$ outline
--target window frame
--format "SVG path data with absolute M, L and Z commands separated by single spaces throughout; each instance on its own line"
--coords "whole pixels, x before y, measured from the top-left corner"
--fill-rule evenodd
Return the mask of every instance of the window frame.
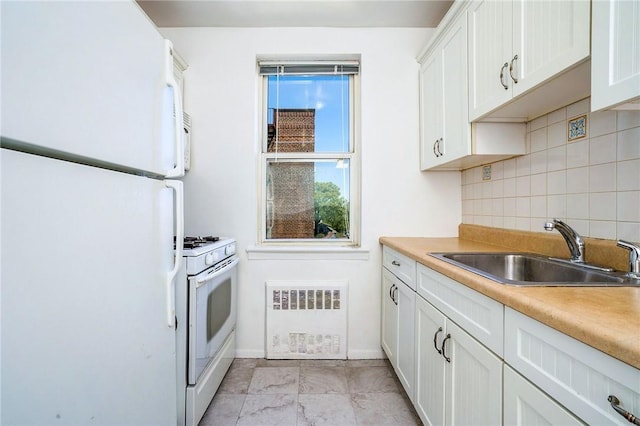
M 349 80 L 349 146 L 346 152 L 267 152 L 269 112 L 268 103 L 268 85 L 269 75 L 260 75 L 259 69 L 260 63 L 267 62 L 259 59 L 257 75 L 260 101 L 258 138 L 259 142 L 259 184 L 258 193 L 259 197 L 258 214 L 258 243 L 263 246 L 281 247 L 285 246 L 318 247 L 360 247 L 361 188 L 360 177 L 360 72 L 344 76 Z M 349 238 L 339 238 L 277 239 L 267 238 L 267 179 L 268 163 L 272 161 L 293 162 L 313 162 L 340 159 L 349 159 Z M 304 64 L 327 63 L 323 58 L 316 61 L 305 61 Z M 283 63 L 288 61 L 274 61 Z

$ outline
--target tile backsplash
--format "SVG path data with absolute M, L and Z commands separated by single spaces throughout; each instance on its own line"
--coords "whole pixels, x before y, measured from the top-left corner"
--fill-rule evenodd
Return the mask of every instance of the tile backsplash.
M 462 223 L 543 232 L 543 223 L 552 218 L 558 218 L 565 221 L 582 235 L 594 238 L 640 240 L 640 111 L 603 111 L 589 114 L 589 98 L 552 112 L 527 123 L 527 155 L 492 163 L 489 180 L 486 166 L 469 169 L 462 172 Z

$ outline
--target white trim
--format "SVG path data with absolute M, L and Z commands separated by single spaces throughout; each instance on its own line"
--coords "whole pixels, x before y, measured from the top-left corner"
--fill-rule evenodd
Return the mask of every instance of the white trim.
M 347 152 L 327 153 L 278 153 L 266 152 L 267 146 L 267 135 L 265 131 L 268 118 L 267 98 L 268 76 L 257 75 L 260 101 L 259 100 L 261 122 L 259 123 L 258 136 L 260 143 L 260 149 L 258 155 L 258 186 L 257 190 L 258 204 L 258 228 L 257 243 L 267 244 L 290 245 L 290 250 L 284 250 L 280 248 L 274 249 L 256 245 L 261 249 L 247 250 L 250 259 L 344 259 L 347 252 L 347 259 L 354 253 L 354 248 L 360 243 L 361 209 L 361 168 L 360 155 L 360 73 L 349 75 L 349 95 L 351 100 L 349 104 L 350 113 L 349 148 Z M 315 253 L 321 253 L 321 257 L 310 257 L 312 252 L 305 248 L 301 250 L 300 246 L 307 243 L 315 245 L 328 245 L 327 241 L 313 241 L 266 239 L 267 230 L 265 220 L 267 207 L 266 190 L 267 171 L 266 162 L 273 158 L 285 160 L 300 160 L 349 159 L 350 164 L 349 183 L 349 224 L 350 238 L 339 241 L 334 248 L 321 248 Z M 326 257 L 327 252 L 334 249 L 333 254 L 338 257 Z M 366 254 L 364 259 L 368 259 L 368 249 Z M 341 244 L 350 245 L 347 249 Z M 259 255 L 252 255 L 252 253 L 263 253 Z M 274 257 L 274 253 L 281 253 Z
M 350 350 L 347 355 L 347 359 L 351 360 L 368 359 L 385 359 L 387 358 L 381 348 L 376 350 Z
M 262 246 L 254 245 L 246 248 L 247 256 L 248 260 L 369 260 L 369 249 L 364 247 L 342 246 L 324 246 L 310 245 L 306 246 L 296 245 L 276 245 Z
M 264 359 L 265 357 L 265 351 L 263 350 L 240 350 L 236 349 L 235 356 L 235 358 L 253 358 Z

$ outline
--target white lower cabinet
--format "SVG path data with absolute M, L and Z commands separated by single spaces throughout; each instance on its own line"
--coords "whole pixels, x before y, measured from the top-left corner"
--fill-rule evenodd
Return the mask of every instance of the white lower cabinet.
M 383 267 L 382 280 L 381 309 L 381 345 L 389 360 L 392 365 L 396 365 L 397 338 L 398 322 L 398 311 L 393 294 L 395 287 L 395 277 Z
M 640 370 L 633 367 L 570 337 L 510 308 L 505 308 L 505 362 L 575 415 L 588 424 L 629 424 L 626 419 L 614 410 L 609 400 L 609 396 L 615 396 L 619 402 L 619 408 L 636 416 L 640 413 Z
M 414 332 L 416 292 L 397 276 L 386 268 L 389 264 L 395 273 L 399 270 L 408 272 L 407 277 L 415 277 L 416 262 L 392 250 L 385 247 L 383 256 L 382 281 L 382 308 L 381 345 L 396 373 L 404 389 L 412 402 L 414 398 L 415 363 L 414 356 L 414 349 L 416 337 Z
M 504 424 L 521 426 L 528 425 L 564 425 L 568 426 L 584 424 L 555 401 L 524 378 L 507 365 L 504 365 Z
M 414 355 L 415 339 L 414 327 L 415 321 L 415 313 L 416 293 L 403 283 L 398 286 L 398 291 L 396 297 L 398 305 L 398 336 L 397 343 L 398 347 L 396 361 L 395 370 L 399 379 L 411 401 L 414 401 L 415 387 L 414 365 L 415 363 Z
M 416 302 L 416 389 L 414 405 L 423 423 L 427 425 L 460 425 L 469 424 L 498 425 L 502 423 L 502 360 L 481 344 L 419 295 Z
M 446 331 L 446 317 L 421 297 L 418 296 L 416 302 L 415 330 L 416 334 L 416 381 L 414 406 L 424 425 L 439 425 L 444 424 L 445 414 L 445 360 L 441 354 L 441 347 Z
M 640 414 L 640 370 L 614 358 L 512 309 L 422 264 L 403 265 L 414 261 L 385 247 L 382 278 L 382 345 L 424 425 L 536 425 L 630 424 L 618 411 L 623 411 L 632 416 Z M 387 265 L 406 271 L 411 287 L 388 270 Z

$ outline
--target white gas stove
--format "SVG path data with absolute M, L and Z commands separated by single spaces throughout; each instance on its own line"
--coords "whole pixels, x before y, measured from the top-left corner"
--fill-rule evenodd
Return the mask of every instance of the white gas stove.
M 197 425 L 217 390 L 235 355 L 235 335 L 237 292 L 237 266 L 239 259 L 236 253 L 236 242 L 233 238 L 207 237 L 185 237 L 183 255 L 186 273 L 183 279 L 184 286 L 177 289 L 176 306 L 177 317 L 182 318 L 187 327 L 179 327 L 180 340 L 186 343 L 181 358 L 186 364 L 185 391 L 185 425 Z

